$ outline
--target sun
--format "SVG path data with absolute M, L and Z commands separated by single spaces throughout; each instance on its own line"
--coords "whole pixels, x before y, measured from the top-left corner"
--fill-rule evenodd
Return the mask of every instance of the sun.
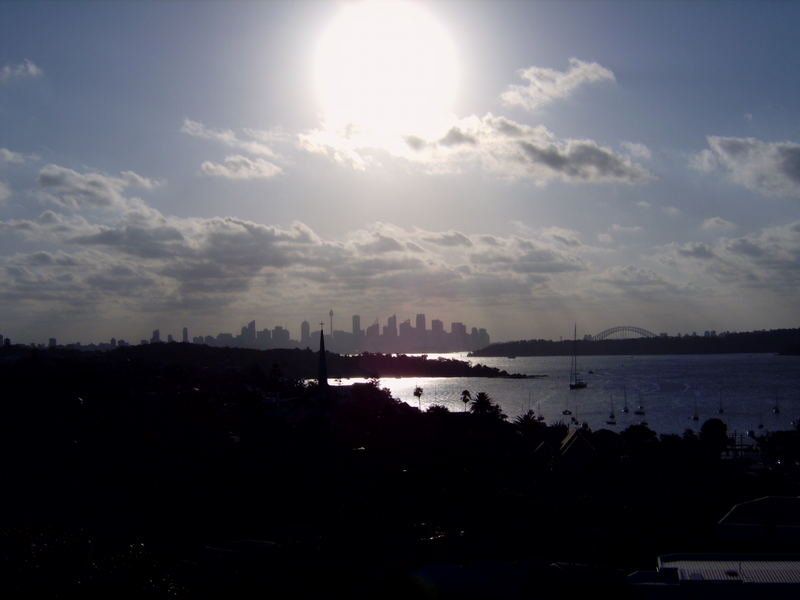
M 448 33 L 429 12 L 417 3 L 386 0 L 373 0 L 345 5 L 321 35 L 316 48 L 313 80 L 326 127 L 373 140 L 379 145 L 391 144 L 408 135 L 427 137 L 442 134 L 452 120 L 452 107 L 456 97 L 458 78 L 458 66 L 455 49 Z

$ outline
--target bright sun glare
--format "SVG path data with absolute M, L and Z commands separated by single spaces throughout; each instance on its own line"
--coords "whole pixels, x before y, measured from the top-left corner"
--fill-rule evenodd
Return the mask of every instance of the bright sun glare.
M 372 0 L 344 6 L 323 33 L 316 50 L 314 77 L 317 95 L 328 127 L 363 137 L 383 146 L 392 145 L 403 135 L 433 136 L 442 134 L 450 121 L 457 85 L 458 67 L 454 48 L 449 36 L 432 15 L 415 3 L 386 0 Z

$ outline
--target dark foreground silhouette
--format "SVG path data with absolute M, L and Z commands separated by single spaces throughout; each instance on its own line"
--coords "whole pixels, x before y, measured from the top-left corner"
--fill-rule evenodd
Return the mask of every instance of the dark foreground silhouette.
M 669 552 L 722 550 L 779 551 L 787 549 L 770 537 L 739 547 L 718 537 L 715 524 L 736 503 L 767 495 L 797 495 L 800 448 L 796 431 L 761 438 L 759 459 L 724 458 L 728 440 L 723 422 L 711 419 L 698 434 L 659 436 L 642 425 L 617 433 L 606 430 L 569 432 L 563 424 L 543 424 L 531 414 L 509 421 L 492 400 L 475 389 L 464 413 L 452 413 L 439 406 L 422 413 L 373 384 L 326 390 L 302 385 L 277 364 L 269 368 L 239 360 L 172 360 L 162 348 L 107 358 L 71 353 L 39 352 L 0 361 L 2 388 L 0 435 L 3 487 L 0 516 L 0 593 L 3 597 L 162 598 L 313 597 L 386 598 L 556 598 L 606 590 L 627 597 L 626 573 L 654 567 L 655 556 Z

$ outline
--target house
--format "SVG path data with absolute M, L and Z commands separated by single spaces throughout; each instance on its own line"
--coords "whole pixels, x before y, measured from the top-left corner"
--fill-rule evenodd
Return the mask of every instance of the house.
M 762 545 L 771 544 L 800 543 L 800 497 L 786 496 L 767 496 L 735 505 L 718 523 L 719 536 L 728 541 L 738 541 L 757 542 Z
M 800 555 L 696 554 L 672 554 L 659 557 L 656 572 L 635 572 L 627 577 L 633 598 L 649 599 L 654 598 L 724 598 L 728 600 L 756 599 L 766 598 L 779 600 L 800 597 Z

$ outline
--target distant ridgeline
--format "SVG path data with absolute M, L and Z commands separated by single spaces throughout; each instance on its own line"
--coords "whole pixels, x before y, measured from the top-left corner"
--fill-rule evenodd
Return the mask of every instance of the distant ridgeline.
M 184 343 L 162 343 L 121 347 L 114 350 L 89 352 L 63 348 L 35 349 L 28 346 L 7 346 L 0 348 L 0 365 L 31 358 L 38 359 L 44 364 L 52 362 L 75 362 L 90 363 L 99 368 L 136 368 L 156 365 L 173 369 L 204 370 L 214 372 L 236 372 L 257 370 L 263 377 L 294 379 L 316 378 L 318 371 L 318 352 L 310 350 L 289 349 L 258 350 L 238 348 L 217 348 L 204 345 Z M 356 377 L 370 378 L 393 377 L 521 377 L 496 368 L 482 365 L 471 365 L 465 361 L 440 358 L 435 360 L 422 356 L 394 355 L 364 352 L 357 355 L 340 355 L 327 352 L 327 370 L 329 379 Z
M 800 328 L 724 334 L 717 336 L 693 336 L 592 340 L 577 340 L 577 353 L 581 355 L 624 355 L 679 354 L 756 353 L 775 353 L 800 355 Z M 557 341 L 545 340 L 522 340 L 513 342 L 494 343 L 484 348 L 470 353 L 470 356 L 528 356 L 571 355 L 574 347 L 572 340 Z

